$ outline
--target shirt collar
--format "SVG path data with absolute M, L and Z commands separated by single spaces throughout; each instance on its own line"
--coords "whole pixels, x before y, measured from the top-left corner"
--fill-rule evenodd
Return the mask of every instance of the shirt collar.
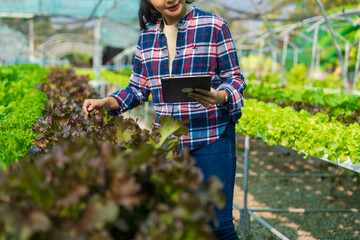
M 195 16 L 195 12 L 196 6 L 193 6 L 192 9 L 191 8 L 189 12 L 187 7 L 187 10 L 185 16 L 183 18 L 179 20 L 178 25 L 178 29 L 186 29 L 188 26 L 190 20 Z M 156 26 L 156 30 L 159 31 L 163 31 L 161 30 L 163 27 L 163 17 L 160 17 L 157 22 Z

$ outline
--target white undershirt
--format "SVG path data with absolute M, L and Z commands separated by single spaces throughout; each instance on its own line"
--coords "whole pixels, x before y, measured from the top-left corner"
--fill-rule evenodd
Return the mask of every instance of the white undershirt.
M 165 21 L 162 22 L 164 22 L 163 33 L 165 34 L 167 41 L 167 45 L 169 61 L 169 74 L 171 78 L 172 67 L 172 64 L 175 57 L 176 47 L 177 38 L 178 30 L 178 23 L 171 25 L 167 25 Z M 192 10 L 186 6 L 186 15 Z
M 176 46 L 177 37 L 178 29 L 178 23 L 171 25 L 167 25 L 164 20 L 164 24 L 163 33 L 165 34 L 167 41 L 167 45 L 169 61 L 169 74 L 171 78 L 172 67 L 172 64 L 175 56 Z

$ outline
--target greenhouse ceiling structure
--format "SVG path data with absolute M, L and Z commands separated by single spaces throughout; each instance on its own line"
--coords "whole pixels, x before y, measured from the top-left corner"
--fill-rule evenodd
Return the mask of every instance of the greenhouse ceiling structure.
M 322 49 L 319 44 L 320 36 L 331 36 L 330 27 L 324 16 L 314 16 L 295 23 L 279 26 L 272 29 L 276 38 L 276 48 L 272 42 L 271 35 L 269 31 L 265 29 L 261 29 L 257 31 L 252 31 L 234 36 L 235 43 L 239 52 L 240 57 L 246 52 L 259 55 L 259 68 L 263 61 L 266 53 L 271 56 L 273 65 L 264 69 L 271 69 L 272 72 L 276 71 L 276 64 L 281 62 L 284 67 L 286 62 L 290 63 L 294 66 L 298 64 L 300 57 L 302 57 L 302 62 L 309 62 L 310 67 L 309 76 L 311 80 L 315 71 L 319 69 L 320 59 L 320 52 L 325 52 L 334 51 L 334 41 L 328 43 L 329 47 Z M 334 33 L 338 43 L 344 50 L 344 65 L 342 70 L 344 74 L 343 78 L 345 87 L 349 82 L 348 71 L 349 56 L 351 49 L 357 47 L 360 49 L 360 39 L 356 36 L 356 32 L 360 27 L 360 9 L 356 8 L 354 9 L 348 9 L 330 14 L 326 17 L 331 21 L 331 28 L 335 29 Z M 360 58 L 360 50 L 357 50 L 356 65 L 355 71 L 352 77 L 354 83 L 353 88 L 355 89 L 359 72 Z M 281 52 L 278 58 L 275 52 L 280 45 Z M 348 29 L 352 29 L 349 34 Z M 352 30 L 355 34 L 351 34 Z M 310 85 L 312 84 L 310 79 Z
M 15 61 L 15 56 L 19 56 L 24 58 L 18 60 L 27 60 L 28 58 L 27 53 L 28 55 L 29 47 L 28 42 L 24 35 L 20 32 L 16 31 L 1 23 L 0 24 L 0 34 L 1 38 L 0 51 L 0 61 L 4 61 L 6 59 L 10 59 L 14 61 Z
M 130 0 L 124 0 L 120 1 L 112 0 L 55 0 L 50 1 L 40 0 L 14 0 L 10 1 L 0 0 L 0 13 L 19 14 L 51 15 L 52 16 L 61 16 L 77 18 L 90 18 L 88 17 L 98 18 L 105 17 L 109 19 L 123 21 L 132 20 L 137 17 L 138 6 L 138 1 Z
M 0 0 L 0 17 L 29 18 L 29 38 L 21 37 L 21 51 L 12 51 L 10 59 L 6 51 L 0 52 L 0 59 L 15 62 L 11 59 L 27 59 L 43 64 L 59 64 L 60 58 L 69 53 L 79 52 L 92 57 L 95 69 L 100 69 L 101 61 L 102 46 L 108 46 L 116 48 L 129 49 L 126 53 L 112 59 L 116 64 L 130 58 L 139 35 L 138 16 L 139 0 L 54 0 L 50 1 L 40 0 Z M 311 66 L 310 77 L 319 64 L 320 52 L 329 49 L 321 49 L 317 42 L 317 34 L 330 34 L 324 17 L 319 15 L 291 24 L 272 28 L 278 41 L 277 46 L 281 48 L 277 50 L 271 40 L 271 34 L 266 30 L 261 30 L 243 33 L 233 37 L 241 57 L 244 52 L 258 54 L 261 62 L 265 55 L 270 56 L 273 60 L 271 66 L 265 68 L 275 71 L 277 62 L 284 65 L 292 60 L 293 65 L 305 60 Z M 60 34 L 52 36 L 35 46 L 34 41 L 35 32 L 33 18 L 37 16 L 67 17 L 72 19 L 74 23 L 84 23 L 95 18 L 95 24 L 92 36 Z M 335 30 L 345 25 L 359 26 L 360 9 L 348 9 L 343 11 L 330 14 L 329 17 L 334 24 Z M 358 40 L 350 41 L 338 34 L 339 42 L 345 50 L 345 65 L 343 71 L 347 73 L 347 61 L 350 49 L 360 44 Z M 0 34 L 0 46 L 9 46 L 9 36 Z M 350 78 L 356 78 L 360 69 L 356 68 L 355 73 Z M 211 2 L 200 0 L 195 5 Z M 346 74 L 343 81 L 348 81 Z M 0 32 L 8 32 L 6 28 Z M 358 56 L 357 67 L 360 60 Z M 280 52 L 276 56 L 275 52 Z
M 65 41 L 63 36 L 53 36 L 45 42 L 40 44 L 40 49 L 34 49 L 34 24 L 33 20 L 35 16 L 45 16 L 73 18 L 75 23 L 84 23 L 95 18 L 94 37 L 93 45 L 94 53 L 90 54 L 94 59 L 93 64 L 98 68 L 100 64 L 102 45 L 118 48 L 127 48 L 133 46 L 137 42 L 139 31 L 137 16 L 138 17 L 139 2 L 132 0 L 123 0 L 119 1 L 115 0 L 54 0 L 50 1 L 40 0 L 16 0 L 10 1 L 4 0 L 0 0 L 0 18 L 9 18 L 30 19 L 29 24 L 29 37 L 28 48 L 16 57 L 23 60 L 25 54 L 33 62 L 35 58 L 44 63 L 51 60 L 53 64 L 55 59 L 41 59 L 39 58 L 49 56 L 56 50 L 57 56 L 62 56 L 71 51 L 78 51 L 89 55 L 89 50 L 91 46 L 87 44 L 89 40 L 79 34 L 78 38 L 74 36 Z M 4 47 L 4 43 L 9 41 L 8 37 L 1 33 L 0 38 L 0 45 Z M 82 47 L 76 48 L 68 48 L 71 43 Z M 53 49 L 43 47 L 45 46 L 53 46 Z M 44 49 L 49 50 L 49 52 L 43 52 Z

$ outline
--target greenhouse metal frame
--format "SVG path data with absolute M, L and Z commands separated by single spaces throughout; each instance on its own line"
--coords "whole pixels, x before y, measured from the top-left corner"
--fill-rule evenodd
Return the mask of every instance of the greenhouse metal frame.
M 247 197 L 248 193 L 249 165 L 250 137 L 246 134 L 244 142 L 245 149 L 244 156 L 244 174 L 236 174 L 236 177 L 242 177 L 244 180 L 243 186 L 244 198 L 244 204 L 243 209 L 234 202 L 234 208 L 240 212 L 240 224 L 238 228 L 241 233 L 244 240 L 246 240 L 246 235 L 250 230 L 250 215 L 257 221 L 272 232 L 276 236 L 283 240 L 289 240 L 289 238 L 268 223 L 266 221 L 255 214 L 257 212 L 264 212 L 287 213 L 306 213 L 325 212 L 329 213 L 344 212 L 348 212 L 359 213 L 360 209 L 322 209 L 314 208 L 310 209 L 300 208 L 274 209 L 271 208 L 267 209 L 253 209 L 248 207 Z M 271 174 L 257 175 L 254 177 L 335 177 L 338 175 L 330 174 L 309 174 L 296 173 L 292 174 Z M 322 157 L 312 156 L 324 161 L 355 172 L 360 173 L 360 164 L 352 164 L 350 159 L 345 162 L 333 162 L 328 160 L 326 156 Z M 299 151 L 296 149 L 289 149 L 284 146 L 280 145 L 278 146 L 274 146 L 284 153 L 288 155 L 288 151 L 293 150 L 297 152 Z M 259 133 L 258 136 L 261 140 L 261 136 Z

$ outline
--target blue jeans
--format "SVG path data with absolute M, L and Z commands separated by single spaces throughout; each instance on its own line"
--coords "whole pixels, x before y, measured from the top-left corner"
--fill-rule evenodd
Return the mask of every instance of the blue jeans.
M 202 171 L 204 175 L 204 180 L 207 181 L 211 175 L 217 176 L 223 183 L 223 192 L 226 198 L 226 203 L 224 209 L 215 209 L 215 211 L 219 224 L 216 228 L 212 222 L 211 225 L 217 237 L 222 240 L 239 239 L 234 228 L 232 213 L 233 203 L 233 194 L 235 177 L 236 163 L 235 140 L 235 123 L 230 120 L 224 132 L 217 141 L 211 144 L 192 151 L 191 150 L 191 155 L 195 158 L 196 164 Z

